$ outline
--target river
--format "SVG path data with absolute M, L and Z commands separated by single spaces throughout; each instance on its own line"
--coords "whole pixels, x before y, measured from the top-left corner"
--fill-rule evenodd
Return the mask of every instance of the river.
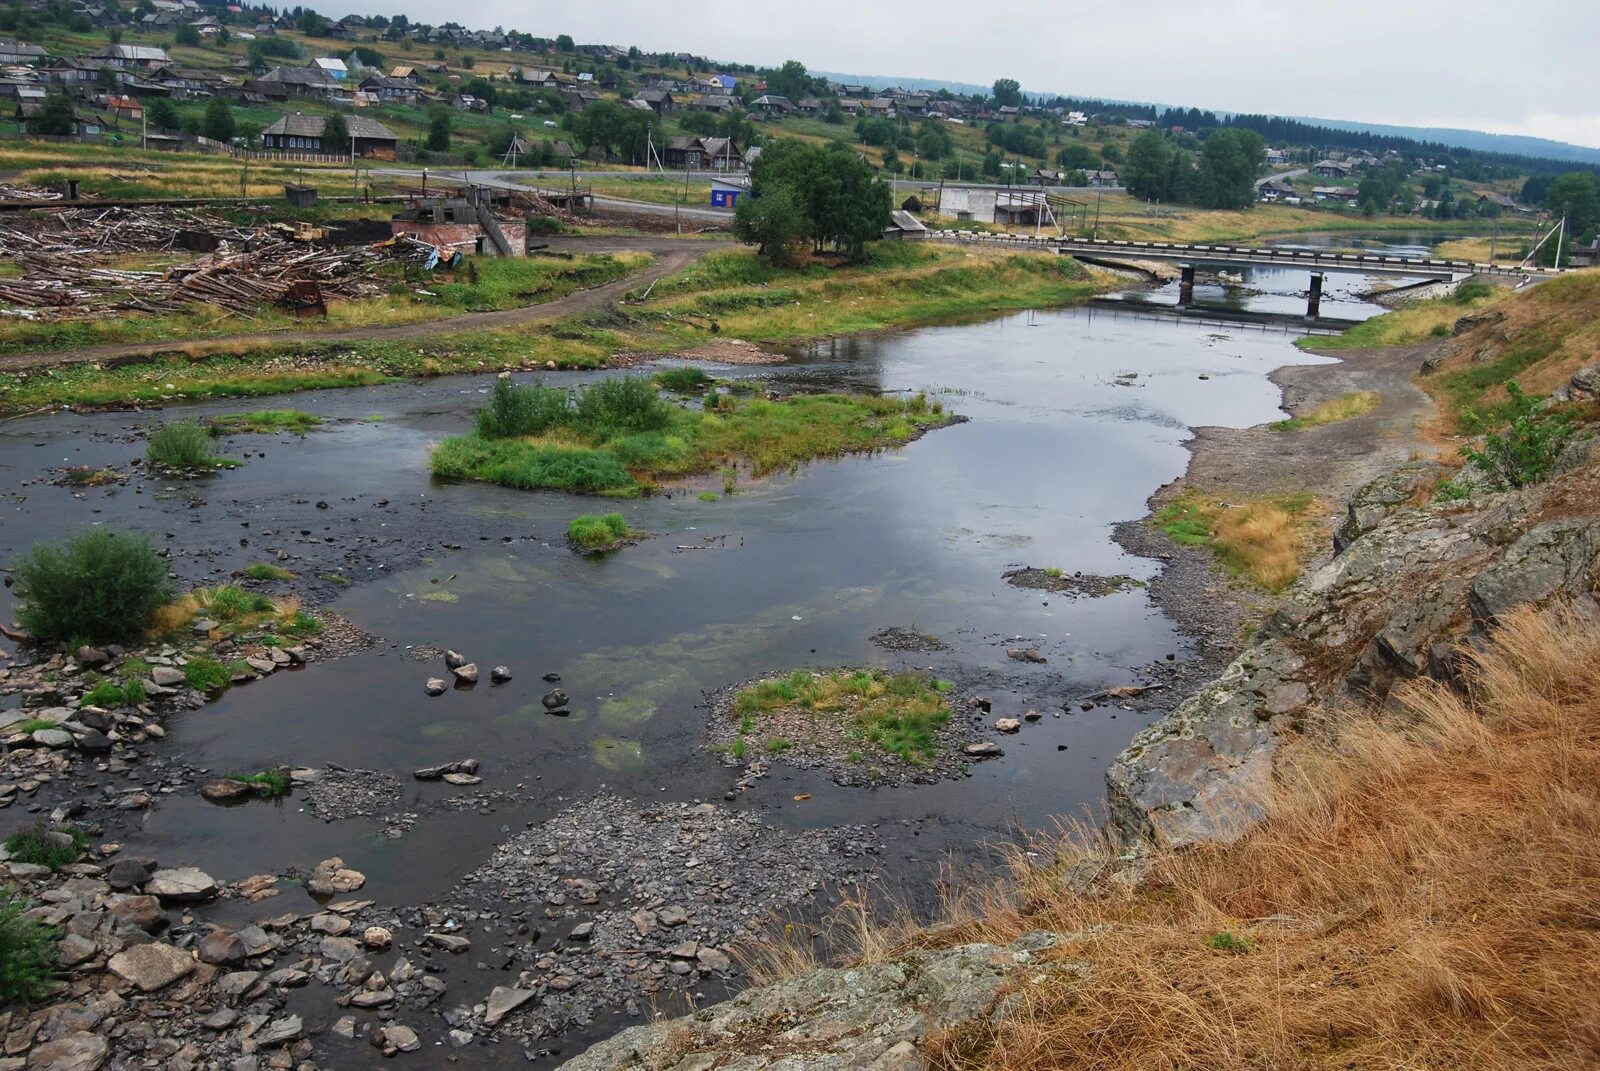
M 428 444 L 467 428 L 492 379 L 464 376 L 268 401 L 193 404 L 150 413 L 61 414 L 0 422 L 0 560 L 84 525 L 140 529 L 172 549 L 175 569 L 188 583 L 212 582 L 281 548 L 307 577 L 344 574 L 353 584 L 322 583 L 334 609 L 382 640 L 371 650 L 234 689 L 213 705 L 171 720 L 165 749 L 213 772 L 333 763 L 394 773 L 406 787 L 395 805 L 419 816 L 399 838 L 366 820 L 320 822 L 297 800 L 223 808 L 178 792 L 115 832 L 127 846 L 165 860 L 199 862 L 224 881 L 340 856 L 369 877 L 362 896 L 409 904 L 442 897 L 508 833 L 606 787 L 637 800 L 720 800 L 738 775 L 702 748 L 706 692 L 777 670 L 869 664 L 928 669 L 992 700 L 996 716 L 1036 709 L 1046 717 L 1004 741 L 1006 755 L 940 784 L 853 790 L 783 765 L 732 804 L 794 827 L 876 823 L 886 883 L 917 902 L 946 853 L 964 855 L 1101 804 L 1105 764 L 1154 713 L 1076 706 L 1074 697 L 1142 679 L 1151 664 L 1192 657 L 1189 644 L 1141 588 L 1082 599 L 1012 588 L 1001 573 L 1020 565 L 1150 578 L 1160 563 L 1128 555 L 1112 540 L 1113 525 L 1143 516 L 1148 495 L 1186 469 L 1185 440 L 1195 425 L 1249 426 L 1281 416 L 1273 369 L 1324 360 L 1297 352 L 1291 332 L 1080 306 L 817 344 L 775 367 L 709 370 L 807 388 L 929 392 L 969 420 L 891 452 L 816 464 L 709 502 L 684 493 L 606 504 L 655 537 L 605 557 L 580 558 L 563 544 L 567 520 L 595 508 L 594 499 L 437 481 L 427 473 Z M 159 420 L 245 410 L 288 403 L 329 420 L 307 436 L 233 437 L 224 451 L 245 464 L 204 481 L 76 491 L 42 481 L 63 464 L 123 465 L 142 451 L 141 429 Z M 415 645 L 459 649 L 482 666 L 509 665 L 514 681 L 428 698 L 421 684 L 443 667 L 406 656 Z M 410 780 L 411 768 L 470 755 L 483 760 L 485 804 L 465 811 L 442 807 L 455 789 Z M 887 626 L 912 626 L 949 644 L 942 652 L 903 654 L 878 649 L 868 638 Z M 1244 304 L 1276 311 L 1298 284 L 1289 273 L 1253 270 Z M 560 673 L 573 716 L 552 719 L 539 704 L 545 673 Z M 310 907 L 301 893 L 269 901 L 273 913 Z M 1022 643 L 1048 659 L 1028 666 L 1005 656 Z M 1339 316 L 1376 311 L 1353 298 Z M 594 374 L 550 377 L 570 385 Z

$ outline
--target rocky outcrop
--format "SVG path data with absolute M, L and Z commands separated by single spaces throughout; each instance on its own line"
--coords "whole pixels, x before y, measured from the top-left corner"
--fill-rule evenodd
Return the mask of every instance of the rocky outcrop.
M 562 1065 L 562 1071 L 759 1071 L 770 1068 L 786 1071 L 921 1071 L 927 1067 L 922 1045 L 935 1034 L 1003 1018 L 1011 1008 L 1004 984 L 1013 972 L 1034 963 L 1067 940 L 1053 933 L 1029 933 L 1007 947 L 977 943 L 935 952 L 915 952 L 890 961 L 860 967 L 817 970 L 757 988 L 684 1019 L 663 1021 L 627 1029 Z
M 1313 702 L 1340 697 L 1365 702 L 1380 701 L 1397 681 L 1428 674 L 1446 680 L 1455 672 L 1454 650 L 1512 607 L 1562 597 L 1593 602 L 1600 585 L 1600 504 L 1589 492 L 1589 471 L 1570 472 L 1540 487 L 1484 496 L 1470 502 L 1406 506 L 1428 475 L 1426 465 L 1407 465 L 1357 491 L 1342 527 L 1340 552 L 1325 566 L 1300 580 L 1247 648 L 1218 679 L 1134 738 L 1107 771 L 1113 828 L 1124 841 L 1176 845 L 1233 839 L 1260 819 L 1278 742 Z M 1547 506 L 1588 501 L 1581 515 L 1546 518 Z
M 1353 494 L 1347 506 L 1347 517 L 1334 534 L 1334 552 L 1340 553 L 1421 491 L 1435 485 L 1445 469 L 1438 461 L 1418 460 L 1401 465 L 1364 485 Z

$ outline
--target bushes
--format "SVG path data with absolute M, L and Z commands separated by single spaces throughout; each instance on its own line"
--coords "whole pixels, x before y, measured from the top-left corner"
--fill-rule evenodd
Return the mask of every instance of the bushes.
M 210 435 L 200 424 L 190 421 L 176 421 L 161 426 L 150 434 L 146 451 L 147 459 L 154 465 L 172 469 L 211 469 L 225 463 L 224 459 L 214 457 L 211 453 L 212 440 Z
M 186 682 L 197 691 L 207 693 L 220 691 L 228 686 L 232 679 L 232 670 L 227 666 L 213 659 L 205 657 L 198 657 L 190 660 L 183 668 Z
M 53 872 L 80 859 L 88 839 L 77 829 L 53 830 L 41 820 L 16 830 L 5 839 L 4 846 L 12 861 L 48 867 Z
M 158 607 L 169 601 L 174 592 L 167 578 L 167 566 L 143 535 L 111 532 L 95 529 L 71 537 L 62 546 L 37 545 L 15 565 L 14 574 L 21 602 L 17 619 L 38 638 L 57 641 L 81 637 L 98 644 L 137 637 Z
M 691 393 L 703 390 L 713 382 L 712 378 L 699 368 L 690 366 L 666 369 L 655 373 L 652 378 L 654 382 L 664 389 L 679 393 Z
M 637 492 L 638 485 L 613 454 L 599 450 L 538 445 L 517 441 L 494 440 L 472 437 L 458 437 L 445 440 L 432 454 L 432 471 L 439 476 L 482 480 L 524 489 L 550 489 L 586 493 L 631 494 Z
M 1494 433 L 1487 436 L 1481 449 L 1464 446 L 1460 452 L 1469 463 L 1486 474 L 1500 487 L 1522 487 L 1548 478 L 1556 460 L 1574 432 L 1569 414 L 1544 408 L 1540 399 L 1527 396 L 1516 381 L 1507 382 L 1509 425 L 1503 433 Z
M 51 990 L 50 978 L 56 958 L 55 931 L 27 915 L 28 903 L 7 889 L 0 896 L 0 1004 L 8 1005 L 14 1002 L 32 1002 L 42 999 Z
M 643 377 L 626 376 L 602 379 L 580 389 L 576 396 L 576 423 L 581 429 L 600 434 L 627 432 L 658 431 L 668 427 L 672 418 L 672 407 L 658 396 L 651 382 Z
M 581 515 L 569 523 L 569 538 L 577 546 L 588 549 L 601 549 L 611 547 L 633 534 L 621 513 L 612 513 L 604 515 Z
M 475 415 L 475 424 L 478 434 L 489 439 L 505 438 L 540 434 L 568 420 L 571 414 L 571 397 L 566 391 L 537 384 L 519 387 L 507 379 L 498 379 L 491 392 L 489 404 Z

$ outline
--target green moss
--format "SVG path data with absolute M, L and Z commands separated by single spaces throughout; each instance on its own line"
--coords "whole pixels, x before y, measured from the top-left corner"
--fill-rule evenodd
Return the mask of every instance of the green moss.
M 269 433 L 284 431 L 303 436 L 311 429 L 324 423 L 326 419 L 306 412 L 290 409 L 280 409 L 221 415 L 210 418 L 209 423 L 215 434 Z
M 297 575 L 291 571 L 269 563 L 259 562 L 247 566 L 243 571 L 243 575 L 248 578 L 260 581 L 285 581 L 295 579 Z
M 291 780 L 287 774 L 280 770 L 267 770 L 252 774 L 228 773 L 227 779 L 250 785 L 257 794 L 269 798 L 277 798 L 288 794 L 291 786 Z

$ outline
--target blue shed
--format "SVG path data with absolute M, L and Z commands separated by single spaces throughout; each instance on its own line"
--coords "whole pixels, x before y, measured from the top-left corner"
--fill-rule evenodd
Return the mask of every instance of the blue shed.
M 739 197 L 750 192 L 746 186 L 713 178 L 711 182 L 710 203 L 712 207 L 731 209 L 735 207 Z

